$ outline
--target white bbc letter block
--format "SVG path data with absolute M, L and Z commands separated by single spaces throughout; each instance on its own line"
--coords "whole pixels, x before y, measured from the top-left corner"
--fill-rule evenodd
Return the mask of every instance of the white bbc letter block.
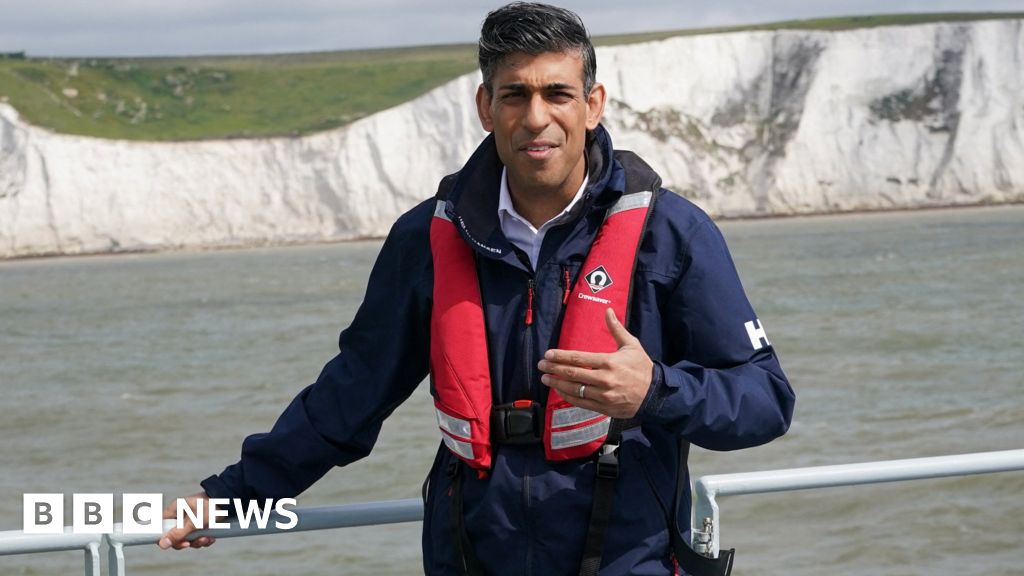
M 73 529 L 76 534 L 101 534 L 113 532 L 114 518 L 113 494 L 101 494 L 92 493 L 88 494 L 73 494 Z
M 123 534 L 159 534 L 163 533 L 162 525 L 163 498 L 162 494 L 156 493 L 133 494 L 125 493 L 122 497 L 122 516 Z
M 28 534 L 62 534 L 64 530 L 64 495 L 60 493 L 24 493 L 23 498 L 23 533 Z

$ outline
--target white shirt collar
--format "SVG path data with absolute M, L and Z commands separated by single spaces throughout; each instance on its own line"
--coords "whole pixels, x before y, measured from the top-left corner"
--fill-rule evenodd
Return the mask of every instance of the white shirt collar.
M 543 224 L 540 228 L 536 228 L 524 217 L 515 210 L 508 185 L 507 169 L 503 167 L 500 183 L 498 212 L 503 231 L 507 232 L 505 222 L 506 217 L 511 217 L 526 225 L 535 234 L 556 224 L 564 218 L 581 198 L 589 180 L 589 174 L 585 174 L 584 180 L 573 198 L 561 212 Z

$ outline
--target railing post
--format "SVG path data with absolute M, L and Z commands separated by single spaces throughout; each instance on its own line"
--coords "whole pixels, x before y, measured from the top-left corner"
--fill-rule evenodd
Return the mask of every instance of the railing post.
M 695 484 L 695 495 L 691 520 L 691 545 L 695 551 L 708 557 L 714 558 L 718 556 L 720 539 L 720 511 L 716 500 L 717 488 L 713 482 L 709 482 L 705 476 L 697 480 Z
M 108 576 L 125 576 L 125 561 L 124 546 L 121 542 L 113 540 L 107 535 L 105 537 L 108 547 Z
M 99 549 L 100 545 L 100 541 L 98 541 L 88 543 L 85 549 L 84 560 L 84 572 L 86 576 L 101 576 L 101 570 L 100 553 Z

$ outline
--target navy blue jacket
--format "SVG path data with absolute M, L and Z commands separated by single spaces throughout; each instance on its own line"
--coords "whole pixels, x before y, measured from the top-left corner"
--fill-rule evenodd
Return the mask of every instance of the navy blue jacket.
M 710 450 L 730 450 L 762 444 L 785 433 L 790 423 L 795 397 L 770 345 L 751 336 L 745 324 L 756 321 L 721 234 L 706 214 L 679 196 L 660 188 L 638 255 L 628 327 L 655 362 L 651 389 L 637 416 L 640 425 L 624 433 L 611 520 L 604 549 L 601 574 L 664 575 L 672 572 L 668 527 L 678 474 L 681 438 Z M 247 437 L 240 461 L 201 483 L 211 497 L 278 498 L 298 495 L 334 466 L 343 466 L 369 454 L 384 420 L 427 377 L 433 276 L 428 232 L 436 201 L 430 198 L 400 217 L 388 235 L 369 278 L 366 296 L 350 327 L 340 333 L 340 353 L 325 366 L 316 383 L 301 391 L 268 433 Z M 564 270 L 575 280 L 607 208 L 625 191 L 626 175 L 602 126 L 597 128 L 588 141 L 589 184 L 570 221 L 547 232 L 536 267 L 500 233 L 497 210 L 501 164 L 489 136 L 458 174 L 447 196 L 450 212 L 464 220 L 470 244 L 476 251 L 488 333 L 495 404 L 528 398 L 544 403 L 548 394 L 536 365 L 547 349 L 556 347 L 563 307 Z M 484 479 L 466 473 L 463 488 L 466 529 L 478 558 L 494 575 L 568 575 L 578 573 L 591 505 L 595 473 L 592 459 L 552 463 L 545 460 L 542 445 L 497 446 L 491 474 Z M 440 443 L 426 494 L 423 540 L 424 571 L 431 575 L 459 575 L 451 534 L 448 465 L 454 458 Z M 534 280 L 533 325 L 524 324 L 527 285 Z M 685 490 L 678 519 L 683 530 L 689 530 L 689 492 Z

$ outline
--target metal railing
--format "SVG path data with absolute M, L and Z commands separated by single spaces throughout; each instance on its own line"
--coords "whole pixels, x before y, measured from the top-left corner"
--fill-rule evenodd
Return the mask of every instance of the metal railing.
M 271 513 L 265 528 L 241 528 L 237 521 L 232 521 L 227 529 L 199 530 L 189 535 L 189 541 L 204 535 L 226 538 L 388 524 L 421 521 L 423 516 L 423 502 L 419 498 L 413 499 L 301 508 L 292 509 L 298 519 L 295 527 L 290 529 L 279 528 L 275 525 L 280 516 Z M 112 576 L 126 576 L 125 548 L 130 546 L 155 545 L 162 535 L 154 534 L 123 534 L 121 523 L 116 523 L 111 534 L 73 534 L 70 527 L 65 527 L 65 534 L 41 535 L 24 534 L 21 530 L 0 532 L 0 556 L 76 550 L 85 550 L 85 576 L 101 576 L 101 549 L 105 548 L 107 553 L 107 573 Z M 175 520 L 164 520 L 164 530 L 173 528 Z
M 702 476 L 695 483 L 695 496 L 692 514 L 693 522 L 693 546 L 696 551 L 714 557 L 718 555 L 721 520 L 717 496 L 753 494 L 906 481 L 1024 470 L 1024 449 L 863 463 Z
M 65 534 L 37 535 L 25 534 L 21 531 L 12 531 L 0 532 L 0 556 L 22 554 L 46 553 L 63 551 L 84 550 L 85 554 L 84 569 L 85 576 L 101 576 L 100 551 L 105 535 L 97 534 L 74 534 L 69 527 L 65 527 Z
M 717 497 L 722 496 L 824 488 L 1024 470 L 1024 449 L 1004 451 L 839 465 L 703 476 L 695 482 L 693 548 L 699 552 L 713 556 L 718 555 L 721 521 Z M 281 529 L 268 522 L 266 528 L 240 528 L 236 520 L 226 529 L 196 531 L 189 539 L 207 535 L 224 538 L 421 521 L 424 507 L 419 499 L 402 500 L 293 509 L 299 521 L 293 529 Z M 106 548 L 108 575 L 122 576 L 126 574 L 125 547 L 155 544 L 161 536 L 123 534 L 119 523 L 113 533 L 102 535 L 73 535 L 68 527 L 62 535 L 28 535 L 20 531 L 0 532 L 0 556 L 84 549 L 86 576 L 101 576 L 101 548 Z M 168 529 L 174 522 L 169 520 L 164 525 Z
M 293 529 L 276 528 L 273 521 L 279 516 L 272 514 L 265 528 L 241 528 L 237 521 L 232 521 L 229 528 L 197 531 L 189 536 L 189 540 L 208 535 L 225 538 L 331 529 L 419 521 L 423 519 L 423 503 L 421 499 L 400 500 L 293 509 L 297 517 L 297 523 Z M 115 533 L 105 535 L 108 547 L 108 573 L 112 576 L 126 576 L 124 547 L 141 545 L 156 544 L 161 535 L 128 535 L 119 533 L 120 525 L 115 525 Z M 165 529 L 172 528 L 174 521 L 165 521 Z

